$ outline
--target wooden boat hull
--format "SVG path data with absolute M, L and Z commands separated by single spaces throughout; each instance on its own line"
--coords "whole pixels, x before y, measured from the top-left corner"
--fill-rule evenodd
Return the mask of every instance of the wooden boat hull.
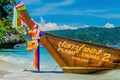
M 59 65 L 64 72 L 71 73 L 89 73 L 99 71 L 107 70 L 112 69 L 116 69 L 120 68 L 120 50 L 110 47 L 90 43 L 77 40 L 70 39 L 56 36 L 46 33 L 40 38 L 42 44 L 48 51 L 55 60 Z
M 93 73 L 101 71 L 110 70 L 113 68 L 102 68 L 90 67 L 82 67 L 78 68 L 74 67 L 73 68 L 69 68 L 65 67 L 67 68 L 62 68 L 63 71 L 67 73 Z

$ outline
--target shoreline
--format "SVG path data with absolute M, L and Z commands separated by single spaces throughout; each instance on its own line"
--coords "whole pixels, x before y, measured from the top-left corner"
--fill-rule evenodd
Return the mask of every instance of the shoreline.
M 9 73 L 10 72 L 5 71 L 3 67 L 3 65 L 6 65 L 6 62 L 2 60 L 0 60 L 1 67 L 0 68 L 0 78 Z
M 1 60 L 0 61 L 0 80 L 118 80 L 120 79 L 119 74 L 120 76 L 120 70 L 112 70 L 98 73 L 94 74 L 78 74 L 66 73 L 54 71 L 44 71 L 38 72 L 32 68 L 30 67 L 32 67 L 31 62 L 30 66 L 27 64 L 24 63 L 24 65 L 18 64 L 16 64 L 8 62 Z M 27 67 L 25 66 L 27 65 Z
M 0 78 L 7 74 L 8 72 L 1 70 L 0 71 Z

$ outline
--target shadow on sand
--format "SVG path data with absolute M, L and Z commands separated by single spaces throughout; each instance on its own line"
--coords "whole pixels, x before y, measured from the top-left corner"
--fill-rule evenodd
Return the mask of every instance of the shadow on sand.
M 24 72 L 28 72 L 37 73 L 65 73 L 62 71 L 41 71 L 29 70 L 24 70 Z
M 41 71 L 29 70 L 25 69 L 24 71 L 23 69 L 23 72 L 27 72 L 38 73 L 65 73 L 62 71 Z M 113 70 L 104 70 L 106 71 L 101 71 L 93 73 L 83 74 L 86 75 L 103 75 L 108 73 Z

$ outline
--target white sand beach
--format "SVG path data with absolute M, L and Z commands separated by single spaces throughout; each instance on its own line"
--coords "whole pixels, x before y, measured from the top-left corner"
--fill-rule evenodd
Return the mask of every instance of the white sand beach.
M 95 74 L 76 74 L 66 73 L 54 71 L 53 72 L 51 71 L 43 71 L 39 73 L 35 72 L 35 70 L 33 68 L 29 67 L 27 68 L 24 63 L 24 66 L 21 66 L 17 64 L 9 63 L 11 62 L 6 62 L 2 60 L 0 60 L 0 80 L 120 80 L 120 70 L 112 70 L 104 72 L 100 72 Z

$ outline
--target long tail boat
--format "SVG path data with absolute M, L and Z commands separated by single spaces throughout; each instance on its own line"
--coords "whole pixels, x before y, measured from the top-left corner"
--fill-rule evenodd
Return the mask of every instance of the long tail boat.
M 99 71 L 114 69 L 119 69 L 120 67 L 120 49 L 118 49 L 110 47 L 97 44 L 90 43 L 78 40 L 71 39 L 58 36 L 52 35 L 53 34 L 43 33 L 45 34 L 40 37 L 40 41 L 44 47 L 48 50 L 51 55 L 59 65 L 62 69 L 64 72 L 71 73 L 87 73 Z M 16 6 L 16 7 L 19 14 L 23 18 L 30 29 L 31 30 L 33 30 L 35 25 L 33 21 L 32 21 L 25 8 L 23 4 Z M 39 66 L 39 65 L 40 64 L 36 65 Z
M 120 49 L 116 49 L 111 47 L 99 45 L 98 44 L 94 44 L 78 40 L 71 39 L 58 36 L 53 35 L 51 34 L 45 33 L 40 39 L 44 47 L 48 50 L 51 55 L 59 65 L 62 69 L 64 72 L 71 73 L 90 73 L 98 71 L 108 70 L 113 69 L 119 69 L 120 67 Z

